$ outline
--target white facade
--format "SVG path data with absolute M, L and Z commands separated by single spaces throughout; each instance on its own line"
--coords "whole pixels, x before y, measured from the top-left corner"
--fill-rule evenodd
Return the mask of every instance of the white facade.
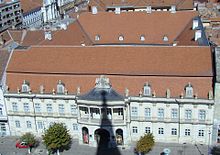
M 34 10 L 23 15 L 23 21 L 22 25 L 23 23 L 23 28 L 28 28 L 32 27 L 41 26 L 43 22 L 42 17 L 42 13 L 41 8 Z
M 149 132 L 154 134 L 156 142 L 177 143 L 210 144 L 212 136 L 210 136 L 213 125 L 213 121 L 214 99 L 178 98 L 159 98 L 150 94 L 150 96 L 131 96 L 123 97 L 123 100 L 107 100 L 107 104 L 103 106 L 102 100 L 98 101 L 89 100 L 76 95 L 68 94 L 65 90 L 65 86 L 60 80 L 58 83 L 56 94 L 54 90 L 51 94 L 44 94 L 43 92 L 36 94 L 29 93 L 25 86 L 21 89 L 25 89 L 17 92 L 18 93 L 6 92 L 5 95 L 6 107 L 8 115 L 8 120 L 11 132 L 11 135 L 15 135 L 18 136 L 26 132 L 33 132 L 36 136 L 41 136 L 46 128 L 53 122 L 61 122 L 65 124 L 73 137 L 79 139 L 79 143 L 93 146 L 97 146 L 97 135 L 101 130 L 107 133 L 110 141 L 111 142 L 115 140 L 122 145 L 129 145 L 132 141 L 136 141 L 144 134 Z M 97 79 L 94 91 L 100 87 L 103 89 L 111 89 L 111 87 L 103 87 L 103 83 L 99 84 L 102 80 Z M 104 77 L 105 85 L 108 81 Z M 117 136 L 121 134 L 121 140 Z
M 6 111 L 5 102 L 2 89 L 0 86 L 0 136 L 5 136 L 10 135 L 10 133 L 8 123 L 7 115 Z

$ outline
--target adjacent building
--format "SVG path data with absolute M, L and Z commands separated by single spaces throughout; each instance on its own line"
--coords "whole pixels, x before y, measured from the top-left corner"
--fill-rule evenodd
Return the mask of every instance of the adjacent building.
M 14 28 L 18 26 L 22 23 L 22 19 L 21 12 L 20 1 L 18 0 L 14 0 L 12 1 L 4 1 L 0 2 L 0 32 L 1 32 L 9 28 Z

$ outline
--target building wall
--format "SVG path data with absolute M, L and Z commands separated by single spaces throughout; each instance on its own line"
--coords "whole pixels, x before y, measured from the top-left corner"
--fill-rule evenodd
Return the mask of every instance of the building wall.
M 195 143 L 208 144 L 211 140 L 210 133 L 213 123 L 213 111 L 214 101 L 206 99 L 174 99 L 150 97 L 130 97 L 126 99 L 125 105 L 128 107 L 125 110 L 125 121 L 120 123 L 102 127 L 109 131 L 110 137 L 114 136 L 117 129 L 122 129 L 123 131 L 124 144 L 128 145 L 133 141 L 137 140 L 146 133 L 145 127 L 150 127 L 150 132 L 154 134 L 156 142 L 179 143 L 188 143 L 197 144 Z M 8 119 L 11 132 L 11 135 L 14 135 L 18 136 L 26 132 L 32 132 L 38 136 L 43 134 L 44 129 L 48 128 L 51 123 L 56 122 L 64 123 L 70 131 L 70 134 L 75 138 L 79 138 L 79 143 L 83 144 L 82 137 L 82 128 L 85 127 L 89 129 L 89 141 L 91 146 L 96 146 L 94 131 L 100 128 L 100 124 L 80 121 L 79 112 L 73 114 L 71 111 L 71 105 L 77 106 L 77 99 L 75 95 L 42 94 L 35 94 L 13 93 L 6 93 L 5 98 L 8 115 Z M 192 116 L 190 120 L 185 120 L 185 109 L 192 110 Z M 199 120 L 199 110 L 205 110 L 205 120 Z M 178 109 L 177 113 L 177 118 L 171 119 L 171 109 Z M 145 118 L 145 108 L 151 108 L 151 114 L 150 118 Z M 164 118 L 158 118 L 158 109 L 160 108 L 164 109 Z M 24 102 L 29 104 L 29 112 L 25 112 Z M 52 105 L 52 113 L 48 113 L 47 103 Z M 64 113 L 59 112 L 59 104 L 64 105 Z M 13 111 L 12 103 L 17 103 L 17 111 Z M 137 107 L 137 115 L 134 116 L 132 107 Z M 172 128 L 176 128 L 176 135 L 172 135 L 171 132 Z M 190 135 L 185 135 L 185 129 L 190 129 Z M 36 107 L 37 103 L 41 105 L 40 112 Z M 31 121 L 31 126 L 29 129 L 26 121 Z M 159 128 L 163 128 L 163 134 L 158 133 Z M 199 130 L 203 130 L 204 134 L 199 136 Z M 16 126 L 16 121 L 20 121 L 20 127 Z M 134 130 L 133 127 L 137 127 L 137 134 Z M 88 107 L 88 104 L 83 105 Z M 92 103 L 89 100 L 88 103 Z M 180 117 L 178 116 L 180 111 Z

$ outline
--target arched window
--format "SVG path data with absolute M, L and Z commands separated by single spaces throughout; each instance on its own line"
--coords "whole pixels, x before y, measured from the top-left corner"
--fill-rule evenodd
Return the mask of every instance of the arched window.
M 64 82 L 63 84 L 61 80 L 59 80 L 57 86 L 57 94 L 64 94 L 65 88 Z
M 191 84 L 192 83 L 188 83 L 185 87 L 185 97 L 188 98 L 192 98 L 193 96 L 193 88 Z
M 144 88 L 143 93 L 143 95 L 146 96 L 151 96 L 152 95 L 151 91 L 151 87 L 148 82 L 146 83 L 145 84 L 143 90 Z

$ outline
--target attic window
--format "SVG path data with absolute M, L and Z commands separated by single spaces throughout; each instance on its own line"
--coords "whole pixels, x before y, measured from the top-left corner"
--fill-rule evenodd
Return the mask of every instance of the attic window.
M 57 94 L 64 94 L 65 88 L 64 82 L 63 84 L 61 80 L 59 80 L 57 86 Z
M 169 40 L 167 35 L 165 35 L 164 34 L 163 39 L 164 42 L 168 42 Z
M 193 96 L 193 88 L 191 84 L 192 83 L 188 83 L 185 87 L 185 97 L 188 98 L 192 98 Z
M 119 41 L 123 41 L 124 40 L 124 36 L 122 35 L 121 34 L 118 38 Z
M 141 35 L 140 38 L 141 41 L 145 41 L 145 36 L 143 35 Z
M 151 96 L 151 87 L 148 82 L 146 84 L 145 82 L 143 93 L 144 96 Z
M 95 37 L 95 41 L 99 41 L 100 39 L 100 35 L 96 35 Z
M 24 80 L 22 86 L 22 90 L 21 88 L 22 93 L 26 93 L 30 91 L 29 81 L 28 83 L 28 81 Z

